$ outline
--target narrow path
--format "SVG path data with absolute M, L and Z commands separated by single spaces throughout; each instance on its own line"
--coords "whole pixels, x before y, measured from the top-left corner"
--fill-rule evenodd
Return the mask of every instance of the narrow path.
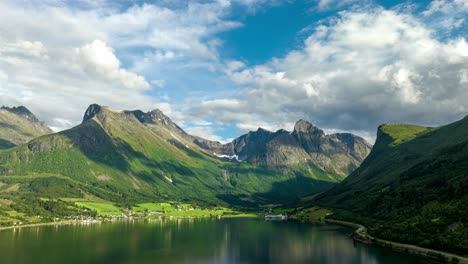
M 378 245 L 391 248 L 395 250 L 400 251 L 411 253 L 427 257 L 440 259 L 445 258 L 446 261 L 453 261 L 450 263 L 468 264 L 468 258 L 457 255 L 454 254 L 432 249 L 420 247 L 413 245 L 405 244 L 376 238 L 369 235 L 365 226 L 355 223 L 345 221 L 326 219 L 325 221 L 328 223 L 332 223 L 346 226 L 356 228 L 355 233 L 361 241 Z M 458 258 L 458 262 L 454 262 L 457 260 Z

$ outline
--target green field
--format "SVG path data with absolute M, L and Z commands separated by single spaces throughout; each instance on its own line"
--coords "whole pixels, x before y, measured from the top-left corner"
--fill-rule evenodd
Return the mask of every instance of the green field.
M 384 133 L 390 136 L 393 140 L 390 146 L 395 146 L 405 142 L 410 141 L 414 139 L 418 136 L 422 135 L 431 131 L 435 129 L 433 128 L 415 125 L 405 124 L 385 124 L 380 127 L 380 130 Z
M 132 207 L 132 210 L 136 212 L 141 212 L 145 211 L 150 212 L 165 212 L 174 211 L 175 209 L 175 207 L 168 203 L 140 203 L 142 204 L 138 204 Z
M 167 216 L 186 217 L 206 217 L 222 215 L 225 213 L 232 213 L 232 211 L 228 209 L 217 209 L 213 210 L 205 209 L 193 209 L 195 210 L 190 210 L 184 211 L 186 210 L 178 211 L 174 211 L 163 214 L 160 216 Z
M 134 205 L 131 209 L 135 212 L 158 213 L 150 217 L 158 217 L 162 216 L 167 217 L 173 216 L 174 217 L 210 217 L 214 216 L 233 217 L 253 217 L 258 216 L 254 213 L 247 213 L 235 211 L 227 208 L 218 207 L 214 208 L 198 208 L 193 205 L 185 203 L 143 203 Z
M 121 215 L 122 211 L 118 208 L 111 204 L 100 203 L 94 202 L 75 202 L 76 205 L 79 206 L 87 208 L 96 211 L 98 215 L 104 216 L 111 215 Z
M 192 209 L 195 207 L 189 204 L 167 203 L 144 203 L 133 206 L 133 211 L 138 212 L 143 212 L 143 211 L 151 213 L 152 212 L 159 212 L 158 216 L 167 216 L 188 217 L 200 217 L 213 216 L 221 214 L 226 210 L 216 210 Z

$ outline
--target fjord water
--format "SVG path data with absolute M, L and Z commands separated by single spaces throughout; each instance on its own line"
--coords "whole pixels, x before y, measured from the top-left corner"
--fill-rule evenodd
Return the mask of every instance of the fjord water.
M 120 222 L 84 225 L 45 226 L 0 231 L 0 263 L 168 263 L 322 263 L 412 263 L 431 263 L 424 259 L 394 252 L 388 249 L 356 243 L 346 236 L 350 229 L 335 225 L 312 224 L 288 221 L 266 221 L 259 219 L 182 219 Z

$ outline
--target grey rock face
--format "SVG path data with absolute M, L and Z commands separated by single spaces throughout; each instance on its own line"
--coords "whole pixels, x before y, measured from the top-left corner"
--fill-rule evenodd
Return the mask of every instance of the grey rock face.
M 276 168 L 280 169 L 286 166 L 302 164 L 313 164 L 321 169 L 338 175 L 345 176 L 357 168 L 369 153 L 372 146 L 362 138 L 348 133 L 341 133 L 326 135 L 323 130 L 304 120 L 299 120 L 291 133 L 284 130 L 279 130 L 276 132 L 271 132 L 260 128 L 256 131 L 248 133 L 238 138 L 227 144 L 211 144 L 199 145 L 203 148 L 221 150 L 226 152 L 216 152 L 225 155 L 237 155 L 241 160 L 245 160 L 257 165 L 265 165 L 271 168 Z
M 101 106 L 96 104 L 91 104 L 85 112 L 83 119 L 83 123 L 84 122 L 91 119 L 97 114 L 101 111 Z

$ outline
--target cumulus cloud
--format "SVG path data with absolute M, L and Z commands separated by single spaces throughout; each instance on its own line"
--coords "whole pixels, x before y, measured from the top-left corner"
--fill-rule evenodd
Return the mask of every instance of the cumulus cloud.
M 27 50 L 4 53 L 0 57 L 0 67 L 2 74 L 0 93 L 0 104 L 11 105 L 25 105 L 30 108 L 49 123 L 56 130 L 67 128 L 80 121 L 84 109 L 91 103 L 96 102 L 110 105 L 129 106 L 133 104 L 129 100 L 141 102 L 144 106 L 151 106 L 151 101 L 144 95 L 143 90 L 148 89 L 149 85 L 142 76 L 127 71 L 120 66 L 120 62 L 115 56 L 112 50 L 103 41 L 94 41 L 79 48 L 68 50 L 67 56 L 61 56 L 61 50 L 50 49 L 46 56 L 42 56 L 40 52 Z M 21 48 L 29 48 L 34 46 L 26 45 Z
M 116 57 L 112 48 L 102 41 L 98 40 L 94 40 L 93 42 L 85 45 L 75 50 L 77 58 L 78 64 L 82 66 L 82 70 L 90 76 L 107 80 L 111 82 L 116 82 L 121 83 L 124 87 L 134 89 L 149 89 L 150 86 L 143 77 L 121 68 L 119 59 Z
M 140 108 L 148 110 L 167 100 L 167 98 L 154 98 L 149 91 L 152 86 L 165 86 L 165 79 L 150 77 L 150 82 L 142 75 L 153 69 L 164 68 L 168 62 L 178 61 L 179 65 L 214 63 L 218 60 L 218 50 L 220 42 L 216 37 L 216 33 L 238 27 L 239 23 L 224 18 L 230 11 L 231 1 L 217 1 L 206 3 L 188 2 L 172 3 L 143 4 L 126 6 L 121 2 L 101 0 L 97 1 L 82 0 L 74 1 L 50 0 L 46 1 L 28 0 L 20 1 L 0 1 L 0 104 L 11 105 L 25 105 L 56 129 L 64 129 L 80 122 L 85 108 L 92 103 L 99 103 L 122 109 L 131 109 Z
M 406 122 L 433 125 L 444 124 L 466 115 L 468 111 L 468 88 L 465 84 L 468 65 L 468 42 L 463 38 L 457 38 L 441 41 L 437 39 L 437 33 L 415 15 L 394 10 L 386 10 L 382 8 L 375 8 L 370 11 L 350 11 L 340 12 L 338 18 L 330 22 L 319 25 L 305 40 L 302 48 L 292 51 L 284 57 L 273 59 L 268 64 L 246 67 L 242 62 L 228 62 L 225 71 L 234 82 L 244 85 L 245 89 L 231 96 L 229 100 L 218 99 L 205 101 L 191 110 L 196 117 L 211 115 L 217 123 L 236 123 L 240 130 L 251 129 L 250 124 L 265 122 L 274 127 L 302 118 L 306 118 L 327 129 L 332 129 L 357 132 L 371 140 L 369 133 L 374 134 L 377 125 L 387 122 Z

